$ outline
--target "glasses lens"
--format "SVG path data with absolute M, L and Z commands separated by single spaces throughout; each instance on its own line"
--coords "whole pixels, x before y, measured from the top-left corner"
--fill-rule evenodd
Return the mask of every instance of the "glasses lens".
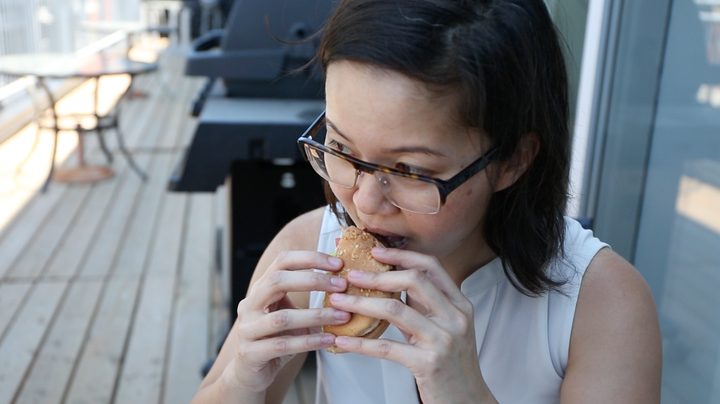
M 411 212 L 425 214 L 435 214 L 440 210 L 441 202 L 440 191 L 435 184 L 417 179 L 396 174 L 392 174 L 381 171 L 375 171 L 374 175 L 378 181 L 385 195 L 391 203 L 397 207 Z M 353 164 L 346 159 L 324 151 L 313 144 L 304 143 L 304 150 L 312 166 L 321 177 L 330 182 L 345 188 L 355 187 L 358 173 Z M 323 124 L 311 137 L 315 142 L 331 147 L 326 142 L 326 129 Z
M 305 151 L 312 166 L 319 175 L 326 180 L 343 187 L 350 188 L 355 185 L 356 171 L 351 163 L 343 159 L 309 145 L 305 143 Z
M 425 181 L 408 177 L 376 171 L 375 175 L 386 197 L 396 206 L 402 209 L 416 213 L 427 214 L 433 214 L 438 212 L 440 208 L 440 194 L 439 190 L 435 184 Z
M 321 150 L 309 147 L 309 154 L 311 157 L 310 161 L 315 170 L 325 179 L 343 187 L 350 188 L 355 185 L 356 171 L 351 163 L 330 153 L 326 153 Z

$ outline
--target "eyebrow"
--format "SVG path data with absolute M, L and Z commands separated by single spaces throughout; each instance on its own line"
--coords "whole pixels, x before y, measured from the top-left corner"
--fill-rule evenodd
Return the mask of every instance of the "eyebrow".
M 382 153 L 411 153 L 424 154 L 442 157 L 447 157 L 447 155 L 437 150 L 429 148 L 422 146 L 406 146 L 404 147 L 392 148 L 388 148 L 382 149 Z M 340 131 L 334 123 L 332 123 L 326 116 L 325 122 L 341 137 L 350 142 L 353 142 Z

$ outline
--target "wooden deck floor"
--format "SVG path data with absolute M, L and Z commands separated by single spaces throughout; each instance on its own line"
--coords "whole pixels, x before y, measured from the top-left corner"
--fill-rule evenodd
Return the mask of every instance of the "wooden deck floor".
M 149 92 L 149 97 L 122 100 L 121 124 L 128 145 L 140 166 L 150 175 L 144 184 L 118 153 L 112 166 L 117 174 L 113 179 L 91 185 L 51 184 L 47 193 L 34 195 L 0 229 L 0 403 L 95 404 L 188 403 L 200 381 L 199 367 L 214 353 L 213 326 L 214 244 L 217 202 L 214 194 L 186 194 L 165 192 L 167 179 L 197 123 L 187 113 L 187 104 L 200 85 L 200 80 L 182 76 L 182 56 L 162 55 L 160 72 L 138 77 L 132 87 Z M 104 162 L 90 137 L 86 147 L 90 161 Z M 7 203 L 13 196 L 0 195 L 0 210 L 10 209 Z

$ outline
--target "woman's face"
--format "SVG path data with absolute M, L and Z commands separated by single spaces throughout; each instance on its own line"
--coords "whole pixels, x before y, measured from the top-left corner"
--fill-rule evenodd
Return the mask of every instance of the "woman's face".
M 399 73 L 349 61 L 339 61 L 331 63 L 327 70 L 326 91 L 328 130 L 327 139 L 341 145 L 342 151 L 368 162 L 405 170 L 440 179 L 449 179 L 490 149 L 487 140 L 475 131 L 461 128 L 452 119 L 456 106 L 455 96 L 434 97 L 420 84 Z M 416 214 L 399 209 L 388 201 L 374 176 L 365 174 L 360 176 L 354 188 L 344 188 L 331 184 L 333 192 L 359 227 L 403 241 L 404 248 L 436 256 L 459 283 L 473 271 L 494 257 L 482 236 L 482 223 L 491 192 L 491 186 L 485 169 L 451 192 L 439 213 L 432 215 Z

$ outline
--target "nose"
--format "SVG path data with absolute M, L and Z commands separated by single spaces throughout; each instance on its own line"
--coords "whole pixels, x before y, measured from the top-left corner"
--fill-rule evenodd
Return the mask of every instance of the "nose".
M 358 174 L 355 191 L 353 195 L 353 201 L 357 209 L 365 215 L 386 215 L 391 213 L 397 209 L 386 197 L 374 175 L 364 175 L 367 174 L 359 170 Z

